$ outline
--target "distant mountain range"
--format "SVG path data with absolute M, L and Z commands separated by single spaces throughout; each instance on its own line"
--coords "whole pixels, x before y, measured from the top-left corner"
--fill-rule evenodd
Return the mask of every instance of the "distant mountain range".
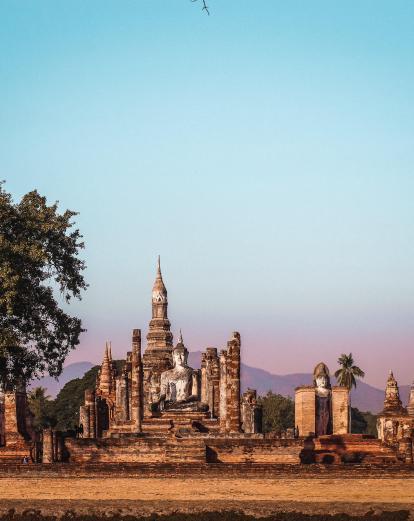
M 41 386 L 47 389 L 49 395 L 54 399 L 58 393 L 63 387 L 66 383 L 76 378 L 80 378 L 90 369 L 96 365 L 89 362 L 79 362 L 77 363 L 73 363 L 65 367 L 62 372 L 58 380 L 49 376 L 46 376 L 38 380 L 33 381 L 29 387 L 32 388 Z
M 302 385 L 310 385 L 312 382 L 312 375 L 305 373 L 299 373 L 284 375 L 276 375 L 262 369 L 252 367 L 242 364 L 241 369 L 241 385 L 243 393 L 249 387 L 257 390 L 259 394 L 265 394 L 270 390 L 281 395 L 294 397 L 294 393 L 295 387 Z M 71 364 L 64 368 L 59 380 L 49 377 L 45 377 L 32 383 L 31 387 L 43 386 L 48 390 L 48 394 L 54 398 L 62 387 L 68 382 L 75 378 L 80 378 L 90 369 L 95 365 L 90 362 L 80 362 Z M 356 389 L 352 390 L 352 405 L 363 411 L 370 411 L 376 414 L 383 409 L 384 391 L 363 382 L 359 381 Z M 196 368 L 200 367 L 201 359 L 201 352 L 189 352 L 189 365 Z M 400 387 L 400 394 L 404 405 L 407 404 L 409 394 L 410 386 L 404 385 Z

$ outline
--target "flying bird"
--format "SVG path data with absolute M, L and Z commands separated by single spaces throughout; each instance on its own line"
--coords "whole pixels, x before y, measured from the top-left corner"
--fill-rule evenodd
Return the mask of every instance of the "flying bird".
M 208 7 L 205 0 L 203 0 L 203 5 L 202 10 L 205 10 L 206 11 L 208 15 L 210 15 Z M 190 0 L 194 3 L 195 2 L 199 0 L 197 0 Z

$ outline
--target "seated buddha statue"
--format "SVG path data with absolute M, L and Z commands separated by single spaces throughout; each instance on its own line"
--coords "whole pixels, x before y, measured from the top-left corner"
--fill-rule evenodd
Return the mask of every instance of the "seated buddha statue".
M 160 411 L 168 410 L 175 411 L 204 411 L 208 410 L 208 406 L 200 402 L 198 379 L 198 372 L 187 365 L 188 351 L 184 345 L 181 333 L 180 331 L 180 338 L 178 343 L 172 352 L 173 362 L 173 368 L 162 373 L 160 379 L 160 394 L 159 401 L 153 404 L 153 409 Z

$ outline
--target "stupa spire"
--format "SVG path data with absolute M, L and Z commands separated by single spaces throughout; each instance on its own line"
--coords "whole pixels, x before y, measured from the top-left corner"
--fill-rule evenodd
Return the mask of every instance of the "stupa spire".
M 171 350 L 172 346 L 173 336 L 170 330 L 170 323 L 168 319 L 168 293 L 162 277 L 160 261 L 160 256 L 158 256 L 157 263 L 156 276 L 152 290 L 152 319 L 149 325 L 149 331 L 147 337 L 147 349 L 164 349 Z
M 104 355 L 99 378 L 99 387 L 101 391 L 105 394 L 110 393 L 112 388 L 113 382 L 112 365 L 110 357 L 110 345 L 108 341 L 105 344 Z
M 400 398 L 398 384 L 393 374 L 392 370 L 390 370 L 386 386 L 385 394 L 384 407 L 383 412 L 394 413 L 399 413 L 403 411 L 402 403 Z

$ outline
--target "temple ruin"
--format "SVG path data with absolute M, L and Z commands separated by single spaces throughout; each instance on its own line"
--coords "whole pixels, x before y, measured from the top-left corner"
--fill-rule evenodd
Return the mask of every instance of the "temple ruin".
M 95 386 L 85 391 L 84 402 L 80 409 L 80 421 L 84 434 L 78 438 L 46 428 L 40 438 L 34 431 L 24 386 L 14 390 L 0 388 L 0 462 L 19 462 L 28 455 L 31 461 L 45 463 L 66 462 L 74 464 L 103 464 L 110 463 L 159 465 L 168 464 L 256 464 L 361 463 L 379 464 L 411 463 L 414 426 L 414 384 L 407 409 L 402 405 L 396 380 L 391 372 L 386 387 L 384 409 L 378 417 L 378 440 L 374 436 L 350 434 L 350 400 L 348 388 L 331 385 L 328 367 L 322 362 L 315 366 L 312 385 L 297 387 L 295 394 L 295 428 L 281 436 L 274 433 L 262 434 L 262 410 L 255 389 L 248 389 L 242 395 L 240 385 L 241 353 L 241 335 L 237 332 L 232 333 L 224 350 L 209 346 L 202 354 L 200 369 L 188 366 L 188 351 L 181 331 L 175 344 L 168 315 L 168 296 L 159 261 L 152 291 L 152 315 L 143 352 L 141 329 L 132 330 L 131 347 L 123 361 L 113 361 L 111 344 L 107 342 Z

